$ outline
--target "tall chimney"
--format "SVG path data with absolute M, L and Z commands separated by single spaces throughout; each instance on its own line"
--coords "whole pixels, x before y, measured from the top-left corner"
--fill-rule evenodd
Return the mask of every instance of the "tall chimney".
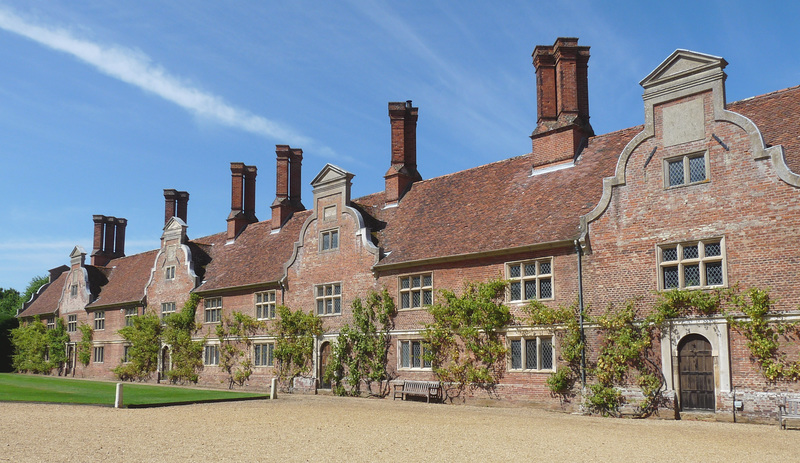
M 127 224 L 127 220 L 123 218 L 115 218 L 115 242 L 113 256 L 114 258 L 123 257 L 125 256 L 124 248 L 125 246 L 125 232 Z
M 231 211 L 227 219 L 228 224 L 227 231 L 227 239 L 232 241 L 244 228 L 248 222 L 243 209 L 244 180 L 245 164 L 238 162 L 232 162 L 230 166 L 232 178 L 231 197 Z
M 105 230 L 104 235 L 104 246 L 103 251 L 106 256 L 110 259 L 114 257 L 115 230 L 116 226 L 116 217 L 105 217 L 104 223 Z
M 258 222 L 255 213 L 256 182 L 257 170 L 257 166 L 245 166 L 244 177 L 244 213 L 249 223 L 253 223 Z
M 91 265 L 96 266 L 105 266 L 109 260 L 104 251 L 104 245 L 105 223 L 106 217 L 102 215 L 93 215 L 94 228 L 93 245 L 93 249 L 91 255 Z
M 177 194 L 177 217 L 181 219 L 185 223 L 187 223 L 187 212 L 189 197 L 189 193 L 185 191 L 178 191 Z
M 587 139 L 595 134 L 589 122 L 588 87 L 588 72 L 589 46 L 578 46 L 578 38 L 557 38 L 553 46 L 536 46 L 533 55 L 533 64 L 536 70 L 537 96 L 537 126 L 531 136 L 534 164 L 538 166 L 570 160 L 574 159 L 585 145 Z
M 301 196 L 302 184 L 301 171 L 303 155 L 303 150 L 298 148 L 290 148 L 290 167 L 289 200 L 290 203 L 294 212 L 306 210 L 301 201 Z
M 165 218 L 164 223 L 166 224 L 172 217 L 176 216 L 176 202 L 178 194 L 177 190 L 171 189 L 164 189 L 163 192 L 165 200 Z
M 421 180 L 421 176 L 417 170 L 416 155 L 416 128 L 418 117 L 418 108 L 412 106 L 412 102 L 409 100 L 405 102 L 390 102 L 388 106 L 391 128 L 391 165 L 385 176 L 385 195 L 387 204 L 397 203 L 407 191 L 413 182 Z

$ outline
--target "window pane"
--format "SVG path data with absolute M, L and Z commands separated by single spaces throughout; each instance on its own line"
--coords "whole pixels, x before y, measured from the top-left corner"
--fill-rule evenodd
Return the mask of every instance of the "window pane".
M 688 265 L 684 267 L 684 283 L 686 287 L 696 286 L 700 286 L 700 276 L 699 265 Z
M 427 287 L 432 285 L 432 276 L 430 275 L 424 275 L 423 278 L 423 286 Z
M 421 346 L 420 342 L 415 341 L 411 343 L 412 345 L 412 367 L 417 368 L 421 367 Z
M 510 296 L 511 300 L 521 300 L 521 286 L 520 282 L 512 282 L 510 285 Z
M 401 278 L 400 282 L 401 284 L 401 289 L 408 289 L 410 286 L 410 277 L 406 277 L 408 278 Z
M 326 233 L 323 233 L 322 238 L 322 250 L 326 250 L 330 249 L 330 234 Z
M 341 301 L 339 298 L 335 298 L 337 299 L 334 299 L 334 313 L 341 313 Z
M 678 269 L 677 267 L 665 267 L 663 271 L 664 289 L 672 289 L 677 288 L 679 284 Z
M 401 294 L 401 308 L 410 308 L 410 294 L 407 292 Z
M 338 248 L 338 231 L 335 231 L 331 233 L 331 248 L 334 249 Z
M 511 340 L 511 369 L 521 369 L 522 367 L 521 340 Z
M 324 301 L 322 300 L 317 300 L 317 313 L 320 315 L 324 313 Z
M 553 368 L 553 353 L 552 340 L 549 338 L 541 338 L 541 369 L 549 370 Z
M 669 186 L 683 185 L 684 179 L 683 159 L 678 159 L 680 160 L 670 161 L 668 164 Z
M 536 339 L 525 339 L 526 351 L 526 369 L 537 369 L 537 352 Z
M 550 274 L 551 272 L 551 263 L 549 262 L 540 262 L 539 265 L 539 274 Z
M 677 259 L 677 247 L 674 247 L 670 248 L 666 248 L 662 249 L 662 261 L 665 262 L 676 261 Z
M 520 266 L 519 264 L 509 265 L 509 277 L 512 278 L 519 278 L 520 276 Z
M 705 265 L 706 273 L 706 284 L 710 286 L 713 285 L 723 285 L 723 279 L 722 266 L 721 262 L 713 262 Z
M 552 283 L 550 278 L 540 279 L 540 288 L 539 297 L 542 299 L 553 298 L 552 291 Z
M 424 290 L 423 293 L 423 305 L 432 305 L 432 291 L 430 290 Z
M 332 295 L 333 287 L 334 286 L 329 285 L 327 286 L 325 286 L 325 294 L 328 295 Z
M 410 342 L 401 342 L 401 367 L 408 368 L 410 367 Z
M 337 285 L 334 285 L 334 295 L 339 295 L 341 292 L 341 288 L 339 284 L 335 284 Z
M 412 288 L 416 288 L 420 287 L 420 280 L 421 282 L 420 276 L 416 276 L 412 277 Z
M 694 259 L 699 257 L 699 250 L 698 245 L 694 245 L 688 246 L 688 245 L 683 247 L 683 258 L 686 259 Z
M 698 157 L 690 158 L 689 160 L 690 182 L 698 182 L 702 181 L 706 179 L 705 164 L 705 156 L 700 156 Z
M 704 248 L 706 257 L 719 256 L 721 255 L 721 245 L 718 241 L 717 243 L 709 243 L 705 244 Z
M 325 302 L 325 313 L 328 314 L 332 313 L 333 307 L 332 299 L 327 299 Z
M 412 307 L 420 307 L 420 293 L 416 291 L 415 290 L 412 294 Z
M 525 290 L 525 298 L 526 300 L 535 299 L 536 297 L 536 280 L 532 280 L 530 281 L 526 281 L 524 282 Z
M 532 276 L 536 275 L 536 264 L 534 263 L 526 263 L 525 266 L 525 275 L 528 276 Z

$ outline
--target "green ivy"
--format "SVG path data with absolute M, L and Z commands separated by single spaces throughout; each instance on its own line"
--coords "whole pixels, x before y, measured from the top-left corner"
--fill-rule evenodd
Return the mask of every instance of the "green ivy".
M 393 318 L 396 313 L 396 308 L 393 300 L 385 288 L 381 293 L 371 291 L 364 302 L 359 298 L 355 299 L 351 306 L 353 317 L 352 326 L 348 324 L 341 329 L 325 374 L 325 380 L 331 382 L 333 391 L 338 395 L 360 395 L 362 382 L 366 385 L 368 392 L 373 395 L 372 384 L 376 382 L 380 385 L 377 395 L 384 396 L 388 393 L 388 382 L 384 383 L 389 377 L 387 368 L 390 339 L 389 332 L 394 327 Z
M 275 323 L 276 330 L 275 334 L 276 338 L 274 353 L 275 358 L 278 362 L 277 367 L 278 377 L 282 384 L 284 390 L 291 390 L 294 378 L 309 373 L 312 366 L 315 339 L 323 333 L 322 321 L 317 315 L 300 310 L 294 311 L 284 306 L 278 306 L 279 319 Z
M 76 347 L 78 361 L 85 367 L 90 363 L 92 352 L 93 331 L 91 326 L 85 323 L 81 323 L 78 327 L 81 333 L 81 338 Z
M 460 296 L 451 291 L 442 290 L 438 293 L 437 302 L 428 309 L 434 321 L 426 325 L 423 334 L 424 357 L 431 365 L 436 376 L 447 385 L 447 396 L 451 399 L 462 395 L 467 388 L 481 388 L 491 392 L 504 373 L 507 348 L 499 332 L 513 321 L 509 310 L 503 303 L 508 282 L 501 280 L 495 280 L 484 283 L 467 283 Z
M 219 367 L 226 373 L 229 390 L 235 385 L 242 386 L 251 377 L 253 364 L 252 357 L 252 338 L 265 324 L 248 315 L 234 310 L 231 318 L 226 316 L 215 329 L 220 345 L 220 356 Z
M 120 364 L 111 371 L 122 381 L 147 381 L 158 368 L 158 360 L 161 343 L 162 326 L 160 318 L 149 311 L 142 315 L 131 317 L 132 324 L 119 329 L 119 333 L 129 346 L 127 363 L 120 359 Z
M 165 374 L 172 384 L 182 384 L 187 382 L 198 383 L 199 373 L 203 368 L 203 348 L 207 337 L 195 342 L 192 337 L 200 328 L 195 318 L 197 306 L 201 298 L 196 294 L 192 294 L 180 311 L 169 315 L 164 319 L 163 340 L 170 348 L 170 357 L 173 367 Z
M 33 321 L 11 330 L 12 342 L 15 351 L 12 357 L 12 363 L 15 369 L 20 372 L 26 372 L 50 374 L 54 368 L 58 370 L 58 374 L 62 374 L 66 359 L 66 344 L 69 340 L 69 336 L 61 319 L 56 319 L 54 328 L 49 330 L 37 315 Z

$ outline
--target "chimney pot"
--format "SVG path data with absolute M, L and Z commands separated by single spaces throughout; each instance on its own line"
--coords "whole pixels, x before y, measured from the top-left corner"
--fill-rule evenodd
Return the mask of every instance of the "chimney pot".
M 165 200 L 165 219 L 164 223 L 166 224 L 172 217 L 176 216 L 176 201 L 178 192 L 173 189 L 164 189 L 163 192 Z
M 240 162 L 232 162 L 230 165 L 232 178 L 231 195 L 231 211 L 228 217 L 227 238 L 230 240 L 234 239 L 244 228 L 248 223 L 244 213 L 243 206 L 244 182 L 245 164 Z
M 251 223 L 259 222 L 255 214 L 256 185 L 257 167 L 255 166 L 245 166 L 245 170 L 244 174 L 245 178 L 244 191 L 244 213 L 247 219 Z
M 125 232 L 127 224 L 127 220 L 123 218 L 117 218 L 115 221 L 115 241 L 114 252 L 113 254 L 115 258 L 120 257 L 124 257 L 125 255 L 124 249 L 125 245 Z
M 189 193 L 185 191 L 178 191 L 177 194 L 177 209 L 176 213 L 177 217 L 181 219 L 185 223 L 187 223 L 187 213 L 189 197 L 190 197 Z

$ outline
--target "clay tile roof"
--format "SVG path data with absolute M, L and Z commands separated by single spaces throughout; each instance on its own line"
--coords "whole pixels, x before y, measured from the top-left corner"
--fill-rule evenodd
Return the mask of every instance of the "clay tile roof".
M 86 307 L 93 308 L 141 302 L 144 297 L 144 288 L 149 280 L 154 261 L 158 250 L 152 250 L 139 254 L 113 259 L 108 263 L 103 273 L 107 275 L 109 281 L 102 287 L 98 298 Z
M 19 318 L 47 315 L 52 315 L 56 312 L 65 282 L 66 276 L 69 272 L 63 272 L 57 277 L 55 281 L 44 286 L 39 290 L 38 294 L 28 307 L 18 315 Z
M 380 235 L 382 246 L 388 254 L 379 265 L 395 264 L 454 255 L 493 251 L 578 238 L 579 217 L 590 211 L 598 202 L 602 193 L 602 178 L 613 175 L 619 154 L 630 139 L 643 129 L 640 126 L 592 138 L 574 167 L 532 175 L 533 160 L 530 154 L 415 183 L 396 208 L 377 211 L 375 195 L 355 200 L 365 209 L 375 210 L 377 218 L 388 223 Z
M 784 147 L 786 163 L 793 172 L 800 173 L 800 140 L 796 125 L 790 122 L 800 116 L 800 85 L 789 88 L 728 104 L 728 109 L 743 115 L 752 120 L 761 131 L 765 143 L 769 146 L 780 145 Z
M 304 222 L 313 211 L 297 212 L 288 220 L 279 233 L 271 234 L 271 221 L 264 221 L 248 225 L 232 244 L 226 244 L 224 233 L 200 240 L 207 244 L 213 244 L 210 249 L 211 261 L 205 269 L 205 281 L 194 291 L 202 292 L 268 283 L 280 280 L 283 276 L 283 264 L 290 258 Z

